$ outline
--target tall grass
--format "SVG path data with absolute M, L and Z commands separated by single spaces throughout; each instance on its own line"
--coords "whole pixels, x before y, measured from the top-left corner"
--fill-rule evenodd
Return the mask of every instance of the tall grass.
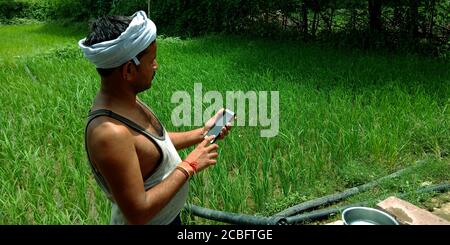
M 0 25 L 0 39 L 2 43 L 0 46 L 0 61 L 10 60 L 17 56 L 23 57 L 30 56 L 43 52 L 48 52 L 49 49 L 52 49 L 64 47 L 68 45 L 74 45 L 80 36 L 80 32 L 87 28 L 81 23 L 73 23 L 70 25 L 65 26 L 54 23 L 34 23 L 36 24 L 20 25 Z
M 158 41 L 158 60 L 160 67 L 151 89 L 139 96 L 152 107 L 169 131 L 189 130 L 194 127 L 174 127 L 170 120 L 172 111 L 177 105 L 169 102 L 174 91 L 184 90 L 193 95 L 194 82 L 202 82 L 204 92 L 216 89 L 224 96 L 226 91 L 280 91 L 280 133 L 274 138 L 260 138 L 260 130 L 265 127 L 235 127 L 225 141 L 219 143 L 221 147 L 218 164 L 194 177 L 191 182 L 190 203 L 220 210 L 252 214 L 269 215 L 302 201 L 338 191 L 367 182 L 409 165 L 420 159 L 427 159 L 429 164 L 397 181 L 386 183 L 379 188 L 349 200 L 366 199 L 375 200 L 381 196 L 418 188 L 425 181 L 439 183 L 450 179 L 449 153 L 450 149 L 450 78 L 448 61 L 419 57 L 332 49 L 315 45 L 229 37 L 208 37 L 189 40 L 162 37 Z M 13 37 L 10 42 L 19 42 L 29 27 L 16 26 L 5 29 L 0 26 L 1 59 L 0 158 L 0 223 L 7 224 L 37 223 L 42 224 L 109 223 L 109 204 L 93 179 L 88 166 L 83 144 L 83 134 L 85 119 L 93 98 L 99 87 L 99 80 L 94 67 L 85 60 L 75 46 L 82 33 L 70 35 L 36 35 L 42 46 L 23 49 L 17 45 L 4 46 L 4 37 Z M 185 216 L 184 221 L 194 223 L 211 223 L 206 220 Z M 63 49 L 47 51 L 58 44 L 66 44 Z M 179 153 L 183 158 L 192 148 Z M 61 39 L 52 44 L 53 36 Z M 25 70 L 26 65 L 35 79 Z M 23 56 L 23 52 L 34 55 Z

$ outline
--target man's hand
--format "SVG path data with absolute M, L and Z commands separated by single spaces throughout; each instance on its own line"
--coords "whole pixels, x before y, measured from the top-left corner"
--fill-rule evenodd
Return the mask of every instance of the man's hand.
M 202 141 L 186 158 L 185 160 L 188 162 L 197 162 L 197 172 L 198 172 L 212 165 L 215 165 L 217 162 L 216 158 L 218 157 L 217 149 L 220 147 L 216 144 L 209 144 L 209 142 L 215 137 L 213 136 L 209 136 Z
M 205 135 L 214 125 L 218 117 L 223 113 L 224 109 L 225 108 L 222 108 L 211 118 L 207 121 L 203 129 L 202 134 Z M 227 123 L 222 129 L 217 139 L 222 139 L 226 136 L 227 136 L 232 127 L 230 123 Z

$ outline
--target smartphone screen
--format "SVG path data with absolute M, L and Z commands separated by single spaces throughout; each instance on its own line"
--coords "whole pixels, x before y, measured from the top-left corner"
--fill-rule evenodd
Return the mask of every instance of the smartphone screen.
M 217 118 L 217 120 L 212 128 L 208 131 L 207 136 L 213 135 L 217 137 L 210 142 L 213 143 L 214 143 L 219 135 L 222 129 L 227 123 L 232 121 L 234 119 L 235 115 L 235 113 L 227 109 L 225 109 L 221 115 Z

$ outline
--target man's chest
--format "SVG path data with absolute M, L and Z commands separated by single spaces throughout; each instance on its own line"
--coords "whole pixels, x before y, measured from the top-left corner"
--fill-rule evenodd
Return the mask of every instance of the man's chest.
M 153 141 L 141 134 L 135 134 L 134 136 L 135 142 L 135 146 L 136 154 L 138 158 L 142 175 L 144 179 L 154 172 L 161 162 L 162 160 L 162 152 L 159 152 L 162 150 L 159 145 L 157 145 L 156 141 Z

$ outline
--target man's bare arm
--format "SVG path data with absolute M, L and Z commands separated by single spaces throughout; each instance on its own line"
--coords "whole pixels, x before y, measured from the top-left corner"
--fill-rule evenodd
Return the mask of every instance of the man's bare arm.
M 186 148 L 199 143 L 204 140 L 203 129 L 204 128 L 199 128 L 197 129 L 185 132 L 169 132 L 169 136 L 176 149 L 179 150 Z
M 100 125 L 92 130 L 91 137 L 91 158 L 105 179 L 117 204 L 127 219 L 131 224 L 145 224 L 155 216 L 171 199 L 183 185 L 187 179 L 185 175 L 180 171 L 174 171 L 163 181 L 145 192 L 141 171 L 132 136 L 128 129 L 124 126 L 117 125 L 108 122 Z M 189 164 L 185 168 L 190 169 Z
M 207 121 L 204 127 L 196 129 L 191 131 L 183 132 L 169 132 L 169 136 L 176 149 L 179 150 L 189 147 L 195 144 L 199 143 L 204 139 L 204 135 L 208 132 L 208 130 L 212 128 L 217 119 L 223 112 L 224 108 L 223 108 Z M 231 124 L 228 122 L 224 128 L 221 131 L 218 139 L 223 139 L 229 132 L 231 128 Z

